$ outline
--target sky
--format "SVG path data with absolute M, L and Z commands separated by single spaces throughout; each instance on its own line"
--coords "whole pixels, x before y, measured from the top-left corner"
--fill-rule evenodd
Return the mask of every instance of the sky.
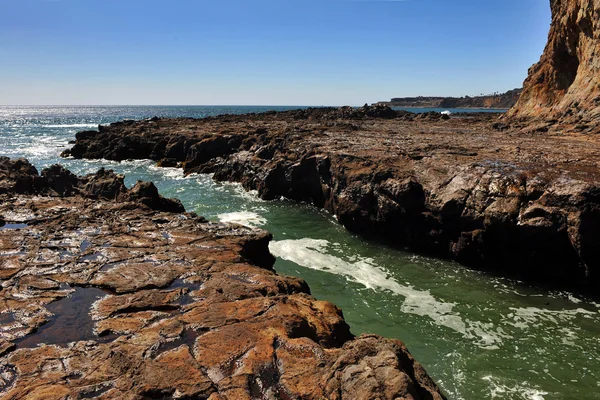
M 550 0 L 164 0 L 0 0 L 0 105 L 359 105 L 408 96 L 459 96 L 506 91 L 521 86 L 530 66 L 538 61 L 546 42 L 550 21 Z

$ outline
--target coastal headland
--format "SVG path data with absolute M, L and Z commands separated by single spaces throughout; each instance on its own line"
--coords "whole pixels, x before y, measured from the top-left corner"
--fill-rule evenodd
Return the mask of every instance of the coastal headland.
M 388 244 L 456 260 L 464 264 L 498 272 L 525 280 L 599 293 L 600 253 L 596 244 L 600 233 L 600 157 L 597 135 L 578 132 L 563 133 L 559 125 L 501 122 L 497 116 L 478 114 L 447 117 L 436 113 L 416 114 L 393 110 L 384 106 L 366 106 L 362 108 L 326 108 L 237 116 L 229 115 L 203 119 L 152 119 L 144 121 L 124 121 L 77 134 L 77 142 L 65 155 L 80 158 L 119 160 L 132 159 L 153 159 L 163 166 L 180 166 L 188 173 L 213 173 L 215 179 L 239 182 L 265 199 L 287 198 L 313 204 L 334 214 L 340 223 L 351 231 L 385 239 Z
M 353 337 L 339 309 L 331 303 L 314 300 L 304 280 L 276 275 L 268 248 L 270 233 L 238 225 L 209 222 L 194 214 L 186 213 L 178 200 L 163 198 L 152 183 L 138 182 L 131 190 L 125 187 L 122 176 L 104 170 L 81 178 L 56 165 L 39 172 L 24 159 L 11 160 L 4 157 L 0 159 L 0 245 L 2 293 L 0 304 L 0 394 L 7 399 L 117 398 L 121 399 L 168 398 L 243 399 L 257 398 L 356 399 L 386 398 L 443 399 L 443 395 L 401 342 L 372 335 Z
M 380 102 L 379 104 L 391 107 L 418 108 L 482 108 L 506 110 L 512 108 L 516 103 L 523 89 L 514 89 L 503 93 L 498 93 L 489 95 L 454 97 L 441 97 L 429 96 L 407 97 L 392 98 L 389 102 Z

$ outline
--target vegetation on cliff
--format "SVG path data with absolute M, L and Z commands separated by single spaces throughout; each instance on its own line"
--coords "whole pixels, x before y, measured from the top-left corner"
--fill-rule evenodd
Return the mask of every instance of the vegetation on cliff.
M 392 107 L 419 108 L 479 108 L 502 109 L 509 109 L 515 105 L 521 93 L 522 89 L 514 89 L 503 93 L 496 93 L 488 95 L 455 97 L 432 97 L 422 96 L 414 97 L 394 98 L 387 102 L 378 103 Z

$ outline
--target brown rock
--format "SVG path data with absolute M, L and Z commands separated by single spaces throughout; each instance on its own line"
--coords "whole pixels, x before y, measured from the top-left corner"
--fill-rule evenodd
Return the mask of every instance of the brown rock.
M 122 178 L 106 171 L 81 179 L 86 185 L 75 185 L 86 197 L 64 189 L 62 197 L 0 194 L 0 216 L 9 223 L 18 221 L 25 226 L 17 230 L 0 229 L 0 252 L 16 250 L 4 274 L 0 310 L 0 396 L 9 399 L 117 398 L 121 399 L 170 398 L 250 399 L 257 398 L 356 398 L 354 394 L 385 399 L 402 398 L 443 399 L 442 394 L 400 343 L 372 336 L 354 339 L 337 306 L 313 299 L 303 280 L 279 276 L 272 269 L 273 258 L 266 257 L 271 236 L 264 231 L 233 225 L 211 223 L 192 214 L 176 214 L 147 208 L 140 199 L 158 199 L 155 187 L 139 183 L 134 191 L 121 188 Z M 11 189 L 19 175 L 12 172 L 4 174 Z M 54 167 L 55 176 L 71 177 L 66 171 Z M 12 210 L 34 210 L 24 214 Z
M 551 1 L 552 21 L 547 44 L 540 61 L 529 70 L 529 75 L 524 84 L 524 90 L 515 107 L 509 111 L 508 116 L 514 118 L 540 119 L 558 121 L 566 125 L 569 130 L 577 129 L 590 132 L 600 133 L 600 0 L 555 0 Z

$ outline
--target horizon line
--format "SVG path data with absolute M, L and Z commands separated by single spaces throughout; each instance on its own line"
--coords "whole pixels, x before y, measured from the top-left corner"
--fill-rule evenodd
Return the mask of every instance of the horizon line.
M 354 105 L 348 104 L 340 106 L 341 105 L 323 105 L 325 104 L 315 105 L 308 104 L 300 105 L 286 105 L 264 104 L 0 104 L 0 107 L 324 107 L 363 106 L 361 105 Z

